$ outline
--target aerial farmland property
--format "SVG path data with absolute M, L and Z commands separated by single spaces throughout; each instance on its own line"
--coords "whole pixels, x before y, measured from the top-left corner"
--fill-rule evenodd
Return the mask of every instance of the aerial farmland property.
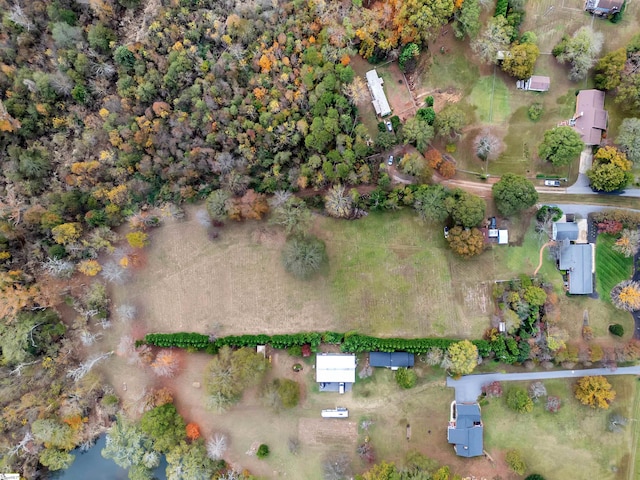
M 628 480 L 639 476 L 640 381 L 640 11 L 634 2 L 611 0 L 322 1 L 112 0 L 0 1 L 0 279 L 0 478 L 210 479 L 423 479 Z

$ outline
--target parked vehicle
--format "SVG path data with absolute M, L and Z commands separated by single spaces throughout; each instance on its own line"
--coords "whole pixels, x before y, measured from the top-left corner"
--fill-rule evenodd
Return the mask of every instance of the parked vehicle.
M 393 131 L 392 123 L 390 121 L 386 121 L 385 124 L 388 131 L 391 132 Z
M 496 229 L 497 227 L 497 223 L 496 218 L 495 216 L 490 218 L 490 222 L 489 229 Z
M 394 162 L 394 156 L 392 155 L 390 155 L 388 159 L 388 162 L 387 162 L 389 166 L 392 166 Z
M 444 230 L 444 238 L 447 239 L 448 239 L 449 235 L 449 228 L 445 226 L 443 232 Z
M 544 183 L 545 186 L 560 187 L 561 183 L 560 184 L 560 180 L 545 180 Z
M 348 418 L 349 414 L 348 409 L 344 407 L 338 407 L 334 409 L 325 409 L 321 411 L 321 416 L 324 418 Z

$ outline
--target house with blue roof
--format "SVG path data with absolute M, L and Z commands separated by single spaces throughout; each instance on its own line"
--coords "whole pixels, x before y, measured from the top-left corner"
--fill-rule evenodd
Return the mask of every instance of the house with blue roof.
M 453 444 L 456 455 L 464 457 L 474 457 L 483 455 L 483 424 L 481 418 L 480 406 L 476 403 L 458 403 L 454 400 L 451 404 L 450 419 L 447 434 L 448 443 Z

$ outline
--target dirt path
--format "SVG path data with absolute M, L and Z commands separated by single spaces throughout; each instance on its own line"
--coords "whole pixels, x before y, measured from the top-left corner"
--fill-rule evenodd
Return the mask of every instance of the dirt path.
M 539 253 L 539 263 L 533 274 L 535 277 L 542 266 L 543 260 L 543 255 L 544 249 L 550 246 L 555 244 L 555 241 L 549 241 L 542 246 Z
M 490 178 L 483 182 L 483 183 L 465 180 L 455 179 L 443 180 L 439 182 L 445 186 L 451 188 L 459 188 L 484 198 L 492 198 L 492 185 L 500 180 L 497 178 Z

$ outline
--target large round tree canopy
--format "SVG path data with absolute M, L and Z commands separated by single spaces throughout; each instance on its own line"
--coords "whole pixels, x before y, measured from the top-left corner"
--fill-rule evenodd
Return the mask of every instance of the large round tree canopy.
M 523 176 L 507 173 L 494 185 L 492 190 L 496 206 L 502 215 L 509 216 L 533 206 L 538 201 L 538 194 L 533 184 Z

